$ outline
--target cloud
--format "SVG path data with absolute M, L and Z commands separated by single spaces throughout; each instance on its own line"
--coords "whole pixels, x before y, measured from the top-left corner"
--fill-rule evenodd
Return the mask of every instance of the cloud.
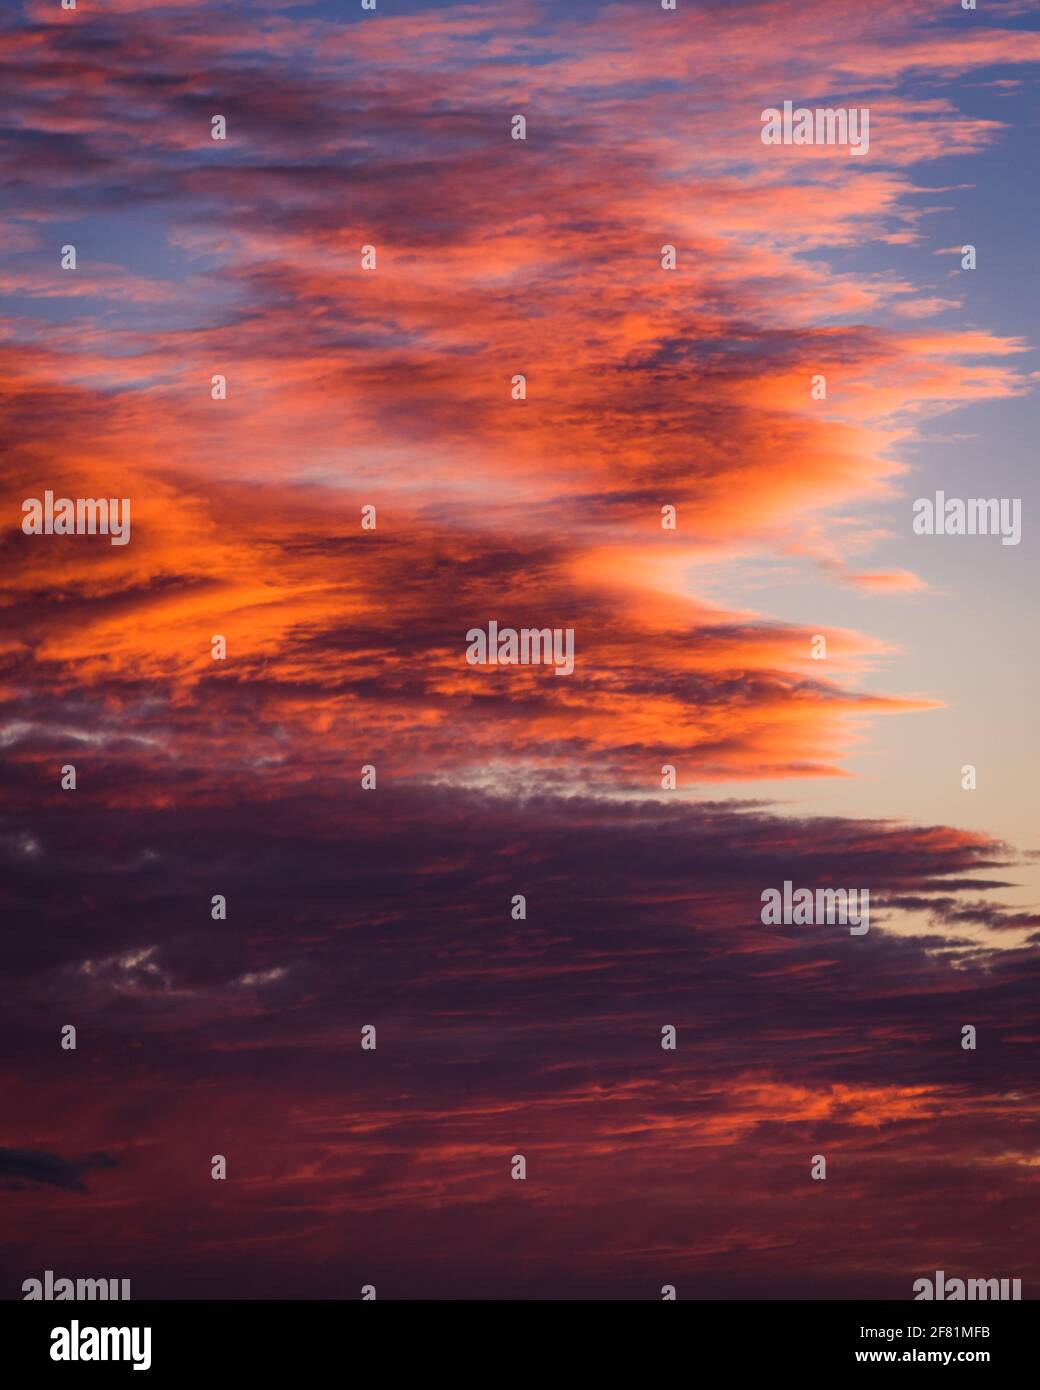
M 118 1166 L 118 1161 L 106 1153 L 96 1153 L 79 1160 L 68 1160 L 54 1154 L 36 1150 L 1 1148 L 0 1153 L 0 1184 L 17 1190 L 23 1182 L 55 1187 L 72 1192 L 85 1193 L 87 1189 L 82 1176 L 91 1170 L 108 1169 Z
M 1027 1022 L 1036 980 L 1036 952 L 999 927 L 1000 883 L 1016 877 L 1009 851 L 979 835 L 946 827 L 782 815 L 762 803 L 461 788 L 448 782 L 382 783 L 374 793 L 327 765 L 323 777 L 275 794 L 244 772 L 223 790 L 124 807 L 95 800 L 88 818 L 61 802 L 13 809 L 41 849 L 5 872 L 4 923 L 19 923 L 17 988 L 0 1030 L 10 1122 L 89 1151 L 122 1135 L 134 1154 L 105 1218 L 113 1230 L 147 1229 L 147 1260 L 127 1249 L 127 1270 L 152 1295 L 219 1293 L 198 1258 L 217 1239 L 224 1278 L 251 1297 L 293 1278 L 316 1295 L 374 1265 L 393 1290 L 504 1296 L 560 1288 L 561 1258 L 573 1290 L 628 1292 L 667 1266 L 705 1295 L 714 1272 L 735 1294 L 771 1294 L 790 1273 L 790 1239 L 819 1242 L 820 1275 L 801 1274 L 805 1290 L 893 1295 L 939 1243 L 950 1264 L 970 1262 L 976 1244 L 1028 1274 L 1036 1253 L 973 1218 L 950 1225 L 948 1195 L 1000 1191 L 1008 1213 L 1027 1198 L 1033 1114 L 1016 1097 L 1031 1084 L 1035 1046 Z M 764 928 L 760 890 L 783 882 L 871 888 L 871 933 L 854 941 L 843 928 Z M 178 989 L 83 991 L 66 960 L 131 955 L 147 920 Z M 96 1059 L 85 1090 L 64 1054 L 42 1055 L 32 1021 L 41 1014 L 76 1017 Z M 840 1204 L 825 1215 L 809 1201 L 808 1156 L 823 1150 L 842 1177 Z M 229 1183 L 203 1226 L 191 1227 L 212 1153 L 229 1157 Z M 94 1217 L 63 1227 L 70 1259 L 100 1240 Z M 522 1194 L 506 1186 L 511 1154 L 527 1153 L 533 1179 Z M 24 1249 L 34 1215 L 24 1193 L 7 1218 Z M 924 1176 L 940 1165 L 942 1189 L 921 1206 Z M 268 1251 L 265 1277 L 243 1256 L 260 1239 Z M 863 1266 L 863 1225 L 879 1233 L 876 1259 Z M 960 1025 L 978 1027 L 979 1051 L 961 1052 Z M 212 892 L 227 896 L 227 920 L 211 922 Z M 678 1050 L 661 1051 L 662 1024 L 678 1028 Z M 377 1051 L 361 1051 L 361 1028 L 377 1027 Z M 511 918 L 513 894 L 526 895 L 526 920 Z M 137 786 L 152 764 L 143 756 L 128 785 Z M 946 904 L 930 926 L 921 905 Z

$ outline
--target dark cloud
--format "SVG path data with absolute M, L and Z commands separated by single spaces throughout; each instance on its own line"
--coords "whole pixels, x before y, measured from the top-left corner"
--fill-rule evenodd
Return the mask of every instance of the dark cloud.
M 929 887 L 1005 861 L 1000 847 L 967 834 L 879 822 L 782 818 L 763 805 L 486 792 L 438 783 L 383 784 L 371 794 L 331 765 L 325 781 L 257 798 L 237 771 L 214 804 L 68 807 L 68 798 L 17 818 L 36 850 L 27 854 L 7 821 L 4 923 L 18 923 L 19 986 L 0 1030 L 14 1091 L 10 1119 L 44 1137 L 66 1128 L 83 1147 L 131 1145 L 118 1194 L 125 1219 L 149 1229 L 148 1260 L 122 1235 L 107 1247 L 152 1294 L 221 1293 L 192 1254 L 220 1239 L 225 1287 L 275 1297 L 286 1279 L 316 1295 L 371 1276 L 412 1295 L 633 1294 L 664 1267 L 683 1272 L 685 1293 L 903 1296 L 914 1268 L 1032 1270 L 1036 1260 L 1013 1232 L 1027 1201 L 1038 1119 L 1019 1099 L 1037 1087 L 1036 954 L 941 928 L 911 939 L 886 933 L 887 914 L 930 901 Z M 764 928 L 759 892 L 790 877 L 797 883 L 870 887 L 878 915 L 860 940 L 839 927 Z M 828 1154 L 832 1198 L 814 1205 L 807 1165 L 815 1152 Z M 534 1178 L 524 1194 L 508 1186 L 508 1157 L 526 1152 Z M 63 1054 L 44 1019 L 78 1022 L 80 1048 Z M 264 1274 L 234 1252 L 261 1232 L 269 1248 Z M 792 1251 L 809 1243 L 821 1274 L 791 1274 Z M 64 1230 L 74 1249 L 100 1237 L 88 1217 Z M 84 1167 L 50 1160 L 51 1181 L 78 1184 Z M 232 1180 L 210 1185 L 211 1155 L 227 1155 Z M 211 920 L 212 893 L 228 897 L 227 921 Z M 678 1028 L 678 1050 L 661 1051 L 661 1025 Z M 378 1028 L 376 1053 L 359 1047 L 364 1024 Z M 876 1264 L 864 1269 L 862 1231 L 870 1228 Z M 512 894 L 527 896 L 527 920 L 511 919 Z M 960 1048 L 965 1023 L 979 1030 L 975 1053 Z M 19 1075 L 49 1099 L 41 1112 Z M 33 1241 L 18 1224 L 23 1261 Z
M 23 1181 L 62 1189 L 70 1192 L 87 1193 L 83 1175 L 91 1170 L 108 1169 L 118 1167 L 118 1161 L 106 1153 L 95 1153 L 78 1160 L 68 1160 L 47 1152 L 23 1149 L 1 1148 L 0 1153 L 0 1185 L 16 1190 L 20 1190 Z

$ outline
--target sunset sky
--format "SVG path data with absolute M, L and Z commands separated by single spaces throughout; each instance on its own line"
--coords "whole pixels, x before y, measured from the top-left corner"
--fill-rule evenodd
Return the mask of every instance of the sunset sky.
M 0 1298 L 43 1273 L 131 1278 L 134 1298 L 253 1297 L 514 1298 L 689 1298 L 907 1298 L 921 1274 L 1022 1278 L 1025 1299 L 1040 1292 L 1037 756 L 1036 511 L 1040 11 L 1017 0 L 716 3 L 572 0 L 464 4 L 277 0 L 13 0 L 0 17 L 2 514 L 0 912 L 7 989 L 0 1017 Z M 575 670 L 467 665 L 465 634 L 489 621 L 574 630 Z M 871 931 L 761 924 L 761 892 L 784 883 L 870 889 Z M 946 495 L 1022 499 L 1022 541 L 913 534 L 913 500 Z M 763 145 L 760 113 L 784 103 L 870 110 L 870 148 Z M 23 534 L 23 500 L 54 496 L 130 498 L 132 540 Z

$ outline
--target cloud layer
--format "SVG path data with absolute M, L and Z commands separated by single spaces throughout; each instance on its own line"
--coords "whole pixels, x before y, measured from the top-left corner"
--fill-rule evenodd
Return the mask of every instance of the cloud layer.
M 937 413 L 1029 390 L 1024 341 L 975 321 L 949 324 L 960 293 L 942 260 L 929 284 L 867 265 L 862 248 L 927 245 L 947 191 L 931 164 L 955 185 L 1006 131 L 959 98 L 961 82 L 1025 82 L 1040 52 L 1037 33 L 950 22 L 921 0 L 851 9 L 835 41 L 832 4 L 740 4 L 672 14 L 629 5 L 434 5 L 352 20 L 309 5 L 97 3 L 73 13 L 35 0 L 3 20 L 3 408 L 0 741 L 9 796 L 0 823 L 4 954 L 14 1001 L 3 1021 L 5 1289 L 41 1268 L 133 1279 L 134 1297 L 309 1296 L 512 1297 L 736 1296 L 909 1297 L 912 1279 L 935 1268 L 1036 1281 L 1036 914 L 999 903 L 1020 868 L 1015 848 L 954 827 L 808 815 L 731 794 L 735 782 L 840 778 L 881 715 L 928 717 L 944 693 L 878 689 L 889 641 L 835 622 L 793 623 L 769 612 L 770 579 L 796 569 L 821 587 L 910 602 L 925 580 L 874 557 L 886 534 L 870 510 L 907 488 L 905 454 Z M 759 112 L 788 98 L 871 107 L 871 153 L 763 147 Z M 760 893 L 784 882 L 871 889 L 871 933 L 761 926 Z M 465 633 L 489 622 L 575 629 L 576 672 L 466 666 Z M 60 496 L 130 498 L 133 542 L 22 535 L 21 502 L 50 489 Z M 728 565 L 762 575 L 760 608 L 720 598 L 710 579 Z M 808 1179 L 817 1152 L 828 1154 L 828 1183 Z M 528 1158 L 527 1184 L 508 1178 L 516 1152 Z M 210 1180 L 212 1155 L 227 1155 L 228 1182 Z M 661 791 L 662 765 L 679 768 L 678 792 Z

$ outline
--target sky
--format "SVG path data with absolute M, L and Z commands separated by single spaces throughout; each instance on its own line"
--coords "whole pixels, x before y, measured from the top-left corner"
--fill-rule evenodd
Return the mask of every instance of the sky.
M 0 348 L 3 606 L 0 610 L 0 894 L 6 1005 L 0 1016 L 0 1298 L 41 1274 L 126 1278 L 142 1298 L 495 1298 L 834 1298 L 908 1298 L 921 1275 L 1022 1278 L 1025 1299 L 1040 1289 L 1036 981 L 1040 902 L 1035 806 L 1035 583 L 1037 7 L 1023 3 L 688 3 L 434 3 L 262 0 L 20 0 L 0 17 Z M 785 883 L 870 891 L 870 930 L 762 923 L 762 893 Z M 915 535 L 912 504 L 937 493 L 1021 500 L 1023 537 Z M 490 623 L 574 631 L 575 670 L 467 663 L 467 633 Z M 762 112 L 785 103 L 869 111 L 870 148 L 763 144 Z M 23 501 L 54 496 L 130 498 L 131 539 L 25 534 Z

